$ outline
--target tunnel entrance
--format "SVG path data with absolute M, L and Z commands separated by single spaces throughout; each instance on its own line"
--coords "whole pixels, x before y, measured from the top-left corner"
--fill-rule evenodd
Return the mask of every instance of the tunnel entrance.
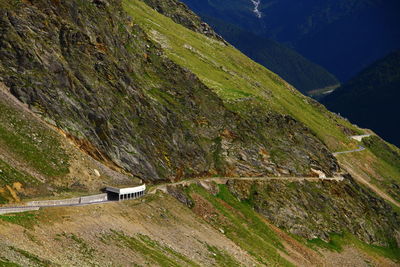
M 110 201 L 119 201 L 119 194 L 114 192 L 107 191 L 107 199 Z
M 135 199 L 141 197 L 145 195 L 146 186 L 144 183 L 143 185 L 135 187 L 125 188 L 108 187 L 105 189 L 109 201 L 119 201 L 124 200 Z

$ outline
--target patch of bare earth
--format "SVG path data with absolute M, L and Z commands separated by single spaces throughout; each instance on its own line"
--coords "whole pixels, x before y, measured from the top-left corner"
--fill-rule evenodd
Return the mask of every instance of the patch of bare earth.
M 310 249 L 297 241 L 281 230 L 270 223 L 263 217 L 260 214 L 259 218 L 265 223 L 281 238 L 281 242 L 284 246 L 286 251 L 285 252 L 278 250 L 280 256 L 297 266 L 323 266 L 323 258 L 316 252 Z M 218 226 L 227 225 L 231 223 L 213 207 L 214 206 L 201 196 L 195 193 L 190 195 L 196 204 L 193 208 L 193 212 L 211 224 L 218 229 Z M 239 212 L 225 202 L 218 199 L 219 203 L 229 210 L 233 211 L 238 216 L 244 218 L 244 215 Z
M 360 166 L 359 162 L 355 160 L 351 160 L 351 157 L 347 157 L 343 158 L 338 158 L 341 165 L 355 180 L 364 185 L 368 187 L 378 195 L 384 199 L 390 202 L 400 208 L 400 203 L 394 199 L 382 190 L 375 185 L 370 182 L 371 180 L 370 176 L 380 178 L 380 176 L 369 166 L 373 165 L 369 162 L 364 163 L 364 166 Z
M 324 264 L 323 257 L 315 251 L 305 246 L 299 242 L 277 227 L 273 225 L 261 216 L 260 216 L 263 220 L 281 239 L 282 244 L 283 244 L 287 252 L 287 254 L 281 252 L 281 256 L 288 260 L 290 262 L 297 266 L 323 266 Z
M 38 223 L 33 229 L 25 229 L 18 225 L 8 223 L 0 220 L 0 256 L 14 262 L 23 264 L 23 259 L 8 248 L 12 246 L 29 252 L 63 266 L 86 266 L 90 265 L 111 266 L 130 266 L 134 264 L 145 265 L 154 265 L 148 257 L 140 252 L 133 250 L 122 243 L 103 238 L 113 234 L 113 231 L 120 232 L 127 236 L 144 235 L 205 266 L 216 265 L 213 256 L 206 244 L 217 247 L 231 255 L 245 266 L 252 266 L 256 262 L 248 254 L 221 233 L 206 222 L 193 215 L 192 211 L 167 195 L 159 194 L 139 200 L 93 206 L 60 208 L 50 208 L 39 212 Z M 74 239 L 78 239 L 87 244 L 85 249 Z M 85 255 L 84 251 L 89 251 L 91 255 Z
M 387 259 L 380 257 L 375 257 L 367 254 L 352 246 L 346 246 L 340 253 L 332 251 L 326 250 L 321 250 L 322 255 L 325 257 L 326 265 L 324 266 L 330 266 L 334 267 L 338 266 L 345 267 L 363 266 L 368 267 L 372 266 L 383 267 L 395 267 L 400 265 L 394 263 Z

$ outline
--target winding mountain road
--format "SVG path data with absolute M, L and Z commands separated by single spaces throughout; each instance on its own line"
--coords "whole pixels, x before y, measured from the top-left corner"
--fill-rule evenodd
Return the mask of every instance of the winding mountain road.
M 154 194 L 159 190 L 167 194 L 167 186 L 188 185 L 204 182 L 214 182 L 218 184 L 225 184 L 229 181 L 237 180 L 244 181 L 289 181 L 296 182 L 307 181 L 314 182 L 329 181 L 333 181 L 340 182 L 344 180 L 344 176 L 326 177 L 285 177 L 280 176 L 276 177 L 226 177 L 204 178 L 200 178 L 188 180 L 183 180 L 178 182 L 158 185 L 153 187 L 149 190 L 148 194 Z
M 398 207 L 400 207 L 400 203 L 396 200 L 391 197 L 391 196 L 374 184 L 373 184 L 368 180 L 367 179 L 369 178 L 364 177 L 354 170 L 354 166 L 350 163 L 344 160 L 339 160 L 340 164 L 344 167 L 347 172 L 357 181 L 362 184 L 363 184 L 369 188 L 373 191 L 378 195 L 389 202 L 390 202 Z M 333 155 L 337 155 L 350 153 L 362 151 L 366 149 L 365 147 L 361 146 L 358 147 L 360 148 L 353 150 L 333 153 Z M 361 135 L 351 136 L 351 138 L 361 142 L 363 138 L 365 138 L 371 136 L 371 134 L 363 134 L 365 135 Z
M 343 176 L 338 175 L 333 177 L 284 177 L 280 176 L 274 177 L 225 177 L 203 178 L 199 178 L 188 180 L 183 180 L 178 182 L 158 185 L 154 186 L 149 189 L 148 194 L 155 194 L 158 190 L 168 194 L 167 186 L 188 185 L 205 182 L 215 182 L 218 184 L 225 184 L 229 181 L 235 180 L 246 181 L 289 181 L 296 182 L 307 181 L 311 182 L 332 181 L 340 182 L 344 180 Z M 114 202 L 116 201 L 105 200 L 103 201 L 99 201 L 87 203 L 79 203 L 65 204 L 51 205 L 29 206 L 1 207 L 0 208 L 0 214 L 4 214 L 11 213 L 28 211 L 37 210 L 41 208 L 56 207 L 68 207 L 79 206 L 94 205 Z M 331 153 L 334 155 L 344 154 L 358 152 L 365 150 L 364 146 L 359 146 L 359 148 L 357 149 L 346 151 Z M 356 140 L 361 142 L 364 137 L 368 137 L 371 135 L 366 135 L 352 136 L 350 137 Z
M 361 146 L 359 146 L 358 149 L 351 150 L 347 151 L 337 152 L 331 153 L 335 156 L 337 155 L 350 153 L 359 152 L 365 150 L 365 147 Z
M 331 153 L 335 156 L 337 155 L 350 153 L 359 152 L 365 150 L 365 147 L 359 145 L 357 149 L 346 151 L 337 152 Z M 359 135 L 351 136 L 351 138 L 356 140 L 360 142 L 363 140 L 361 139 L 371 136 L 370 134 L 365 134 L 363 135 Z
M 284 181 L 296 181 L 294 182 L 303 181 L 310 181 L 314 182 L 321 181 L 337 181 L 339 182 L 345 179 L 341 176 L 337 176 L 335 177 L 225 177 L 196 179 L 179 181 L 180 182 L 158 185 L 153 187 L 149 190 L 148 194 L 154 194 L 158 190 L 162 191 L 167 193 L 167 186 L 188 185 L 200 182 L 215 182 L 221 184 L 225 184 L 229 180 L 237 180 L 260 181 L 269 181 L 274 180 L 279 181 L 277 180 Z M 346 151 L 336 152 L 332 153 L 334 156 L 344 154 L 358 152 L 365 150 L 365 147 L 360 145 L 357 149 Z M 361 142 L 363 138 L 371 136 L 370 134 L 366 134 L 362 135 L 351 136 L 350 138 L 354 139 Z

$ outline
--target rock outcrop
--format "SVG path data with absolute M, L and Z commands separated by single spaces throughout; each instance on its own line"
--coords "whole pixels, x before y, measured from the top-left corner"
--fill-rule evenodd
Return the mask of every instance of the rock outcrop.
M 319 238 L 328 242 L 332 233 L 342 234 L 347 232 L 355 235 L 361 240 L 370 244 L 385 246 L 398 243 L 400 239 L 400 216 L 383 200 L 373 195 L 373 193 L 360 187 L 349 175 L 341 182 L 289 182 L 267 181 L 263 182 L 233 181 L 228 182 L 228 186 L 231 192 L 240 199 L 250 202 L 255 209 L 275 225 L 291 233 L 310 239 Z
M 121 168 L 144 180 L 174 180 L 186 177 L 217 174 L 238 176 L 265 175 L 308 175 L 312 169 L 320 170 L 329 175 L 339 169 L 337 162 L 325 146 L 303 125 L 288 115 L 252 109 L 247 110 L 246 114 L 230 111 L 219 98 L 192 73 L 163 56 L 163 50 L 149 38 L 133 19 L 124 14 L 119 0 L 85 1 L 59 1 L 41 0 L 10 3 L 2 1 L 0 12 L 0 77 L 18 99 L 59 128 L 80 147 L 93 157 L 117 169 Z
M 221 41 L 225 42 L 223 38 L 219 35 L 205 22 L 197 15 L 187 7 L 187 5 L 182 2 L 175 0 L 165 0 L 161 1 L 157 0 L 142 0 L 148 5 L 153 8 L 158 12 L 172 19 L 174 22 L 182 25 L 189 29 L 215 39 Z

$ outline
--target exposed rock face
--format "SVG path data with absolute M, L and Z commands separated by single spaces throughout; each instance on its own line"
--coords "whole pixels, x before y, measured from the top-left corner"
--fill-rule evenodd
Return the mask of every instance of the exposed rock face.
M 180 202 L 190 208 L 192 208 L 194 204 L 193 202 L 187 194 L 186 195 L 183 189 L 183 186 L 167 186 L 167 193 L 174 197 Z
M 60 1 L 40 0 L 16 5 L 0 2 L 0 76 L 18 99 L 59 127 L 73 140 L 93 157 L 121 168 L 144 180 L 179 179 L 183 177 L 214 174 L 227 175 L 309 175 L 311 168 L 320 170 L 329 175 L 338 170 L 337 162 L 322 143 L 304 126 L 288 116 L 249 109 L 248 114 L 239 114 L 229 111 L 218 97 L 194 75 L 163 56 L 161 48 L 149 40 L 145 33 L 122 10 L 119 0 L 85 1 Z
M 198 16 L 186 6 L 186 4 L 176 0 L 141 0 L 160 13 L 172 19 L 176 23 L 180 24 L 194 31 L 205 35 L 212 38 L 225 42 L 223 38 L 214 31 L 207 23 L 203 22 L 199 16 Z
M 371 192 L 363 189 L 349 176 L 342 182 L 282 182 L 274 181 L 258 182 L 232 181 L 228 182 L 229 189 L 240 199 L 250 201 L 256 210 L 270 220 L 273 224 L 286 230 L 291 233 L 302 236 L 308 239 L 319 238 L 328 241 L 330 233 L 338 233 L 349 232 L 355 235 L 360 239 L 370 244 L 384 246 L 398 242 L 400 230 L 400 216 L 383 200 L 373 196 Z

